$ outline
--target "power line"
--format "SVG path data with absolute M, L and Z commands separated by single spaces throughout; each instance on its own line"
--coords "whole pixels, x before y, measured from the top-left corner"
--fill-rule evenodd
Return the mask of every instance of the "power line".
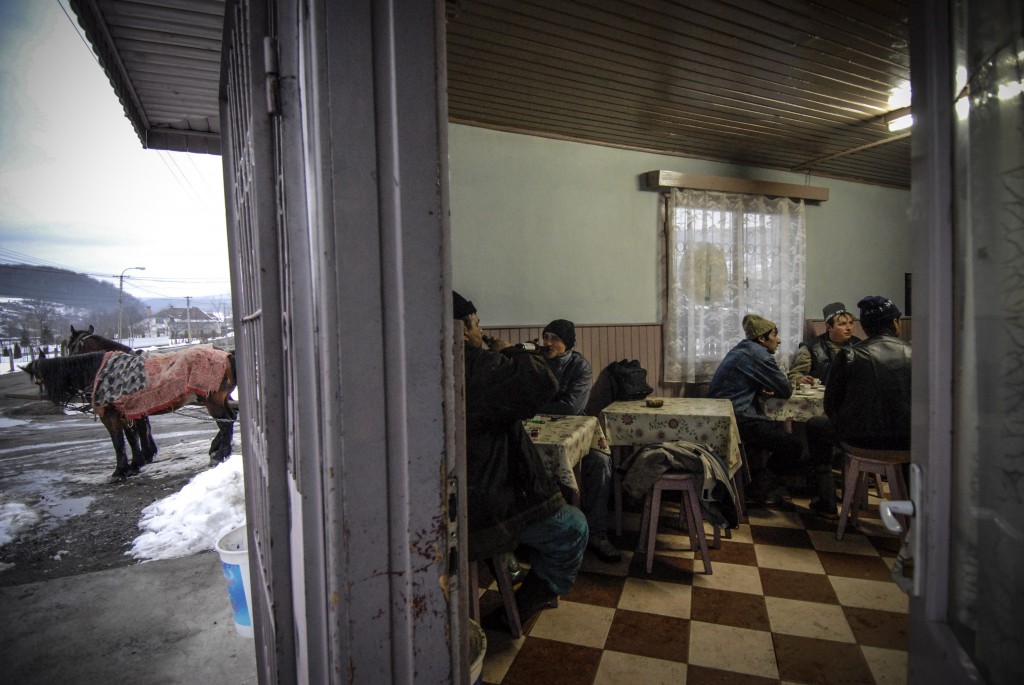
M 190 195 L 195 202 L 200 203 L 201 199 L 198 193 L 177 165 L 173 158 L 166 154 L 162 151 L 158 151 L 158 155 L 161 160 L 175 181 L 186 195 Z M 174 168 L 170 165 L 174 163 Z M 177 174 L 174 170 L 177 169 Z
M 74 271 L 74 268 L 66 265 L 35 257 L 14 251 L 7 248 L 0 247 L 0 257 L 11 259 L 16 259 L 28 263 L 34 263 L 29 266 L 39 266 L 60 268 Z M 15 263 L 10 266 L 17 266 Z
M 226 291 L 230 291 L 230 278 L 190 278 L 186 277 L 172 278 L 144 277 L 140 276 L 125 276 L 125 284 L 132 289 L 146 293 L 150 296 L 172 298 L 181 296 L 172 293 L 167 290 L 175 287 L 182 288 L 208 285 L 222 288 Z M 0 270 L 29 272 L 50 271 L 66 272 L 72 275 L 89 277 L 114 286 L 113 281 L 118 281 L 119 275 L 100 273 L 84 273 L 73 268 L 34 264 L 9 264 L 0 263 Z M 47 291 L 34 288 L 30 293 L 45 295 Z
M 186 277 L 174 278 L 167 278 L 132 276 L 126 276 L 125 281 L 135 288 L 159 297 L 173 297 L 177 296 L 142 285 L 139 281 L 145 281 L 147 285 L 161 287 L 211 285 L 230 290 L 230 278 L 190 278 Z M 82 272 L 70 267 L 62 266 L 52 266 L 45 264 L 26 264 L 0 263 L 0 267 L 5 269 L 32 272 L 42 269 L 60 269 L 76 275 L 86 276 L 96 279 L 115 281 L 119 278 L 116 274 Z M 0 247 L 0 252 L 5 251 Z
M 78 37 L 86 48 L 87 53 L 92 57 L 95 62 L 102 68 L 98 58 L 92 49 L 79 27 L 77 22 L 71 17 L 68 10 L 60 0 L 57 0 L 57 3 Z

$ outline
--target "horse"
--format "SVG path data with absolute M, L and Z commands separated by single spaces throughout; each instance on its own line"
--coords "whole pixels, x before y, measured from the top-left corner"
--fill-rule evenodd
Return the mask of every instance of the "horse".
M 140 419 L 131 423 L 125 435 L 132 450 L 133 457 L 130 467 L 129 475 L 134 475 L 146 464 L 152 463 L 159 450 L 153 438 L 151 426 L 147 415 Z M 121 343 L 96 334 L 94 327 L 90 324 L 88 330 L 76 330 L 73 325 L 69 327 L 71 334 L 67 344 L 68 355 L 75 355 L 89 352 L 108 351 L 117 351 L 138 354 L 139 352 Z
M 64 406 L 79 394 L 92 394 L 92 407 L 107 429 L 116 453 L 117 465 L 110 479 L 111 483 L 123 480 L 132 473 L 124 447 L 126 435 L 133 451 L 133 464 L 137 464 L 130 423 L 145 416 L 161 414 L 176 410 L 199 397 L 218 424 L 218 432 L 209 446 L 210 466 L 223 462 L 231 453 L 235 414 L 228 401 L 235 386 L 234 354 L 206 347 L 194 347 L 176 352 L 139 356 L 122 352 L 94 352 L 50 359 L 36 359 L 23 369 L 41 382 L 46 398 L 55 404 Z
M 117 351 L 133 353 L 138 353 L 128 346 L 121 343 L 96 334 L 93 325 L 89 326 L 88 330 L 75 330 L 74 325 L 70 326 L 71 335 L 67 344 L 68 355 L 82 354 L 86 352 L 109 351 Z

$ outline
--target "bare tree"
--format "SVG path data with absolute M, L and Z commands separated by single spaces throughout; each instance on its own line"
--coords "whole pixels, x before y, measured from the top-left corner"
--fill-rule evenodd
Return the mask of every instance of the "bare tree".
M 47 344 L 52 341 L 52 328 L 56 313 L 56 309 L 51 302 L 36 299 L 27 301 L 28 307 L 29 318 L 32 325 L 30 330 L 38 331 L 41 343 Z M 42 340 L 45 331 L 50 336 L 50 340 Z
M 5 338 L 15 338 L 20 335 L 21 327 L 20 323 L 16 317 L 6 312 L 0 319 L 0 331 Z

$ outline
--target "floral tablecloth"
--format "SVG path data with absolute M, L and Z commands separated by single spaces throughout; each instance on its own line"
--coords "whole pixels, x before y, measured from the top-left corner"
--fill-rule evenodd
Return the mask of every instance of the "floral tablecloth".
M 602 429 L 596 417 L 586 416 L 564 416 L 538 415 L 524 422 L 524 426 L 552 474 L 556 476 L 560 483 L 574 491 L 579 492 L 579 487 L 573 469 L 592 448 L 608 453 L 610 449 Z
M 726 461 L 731 476 L 742 464 L 740 449 L 740 438 L 731 402 L 723 399 L 689 398 L 663 398 L 663 406 L 657 408 L 647 407 L 644 400 L 614 402 L 603 410 L 605 430 L 610 444 L 614 446 L 642 445 L 667 441 L 682 440 L 708 445 Z
M 824 415 L 824 386 L 819 386 L 806 394 L 795 393 L 787 400 L 772 398 L 764 402 L 765 413 L 767 417 L 775 421 L 792 421 L 805 422 L 812 417 Z

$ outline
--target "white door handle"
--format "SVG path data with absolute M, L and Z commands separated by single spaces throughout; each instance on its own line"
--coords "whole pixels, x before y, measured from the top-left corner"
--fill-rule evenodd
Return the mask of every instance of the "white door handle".
M 880 514 L 883 522 L 887 529 L 894 533 L 899 534 L 903 533 L 903 527 L 896 515 L 912 517 L 915 515 L 915 507 L 913 501 L 909 500 L 885 500 L 880 503 Z
M 917 516 L 921 501 L 921 492 L 922 470 L 918 464 L 912 463 L 910 467 L 910 500 L 887 500 L 880 503 L 879 509 L 882 520 L 887 529 L 903 537 L 900 551 L 892 569 L 893 578 L 904 591 L 917 598 L 921 595 L 923 572 L 922 566 L 924 559 L 921 554 L 921 546 L 924 536 L 925 516 Z M 896 516 L 904 516 L 908 519 L 914 518 L 913 528 L 905 533 L 904 528 Z

